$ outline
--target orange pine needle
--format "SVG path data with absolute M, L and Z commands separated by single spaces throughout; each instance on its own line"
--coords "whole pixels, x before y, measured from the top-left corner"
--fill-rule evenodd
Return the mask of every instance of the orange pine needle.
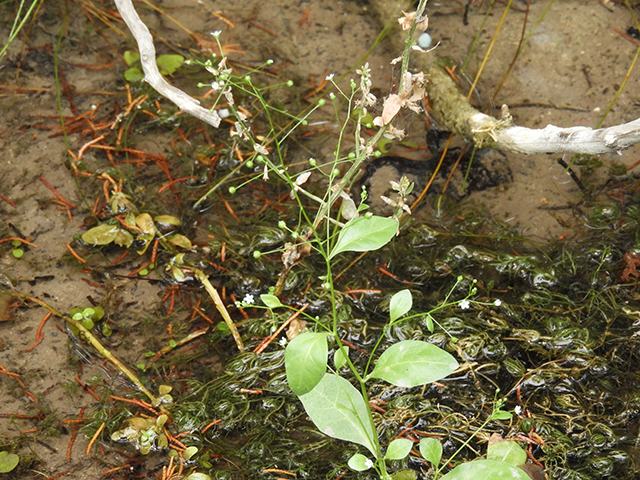
M 263 26 L 253 21 L 249 21 L 248 23 L 252 26 L 261 30 L 277 38 L 279 35 L 266 27 Z
M 262 472 L 265 473 L 278 473 L 288 475 L 292 475 L 290 476 L 296 477 L 296 474 L 293 472 L 291 472 L 284 470 L 272 468 L 268 468 L 270 469 L 263 469 Z
M 16 203 L 9 198 L 5 196 L 0 194 L 0 198 L 6 202 L 14 208 L 18 208 L 17 207 Z
M 258 354 L 262 353 L 275 338 L 295 319 L 302 313 L 303 313 L 310 304 L 308 303 L 302 306 L 302 308 L 283 323 L 272 335 L 268 337 L 264 340 L 254 349 L 253 353 Z
M 215 420 L 207 425 L 201 432 L 201 434 L 203 434 L 209 429 L 217 424 L 221 422 L 221 420 L 219 419 L 217 420 Z
M 128 277 L 132 277 L 136 275 L 149 266 L 149 263 L 144 263 L 138 268 L 132 272 L 131 272 L 126 276 Z
M 40 179 L 43 184 L 54 193 L 55 196 L 66 205 L 70 208 L 77 208 L 77 206 L 71 202 L 67 200 L 48 182 L 45 178 L 41 176 Z
M 79 430 L 79 424 L 75 425 L 75 426 L 71 436 L 71 438 L 68 446 L 66 460 L 69 461 L 71 460 L 71 454 L 72 448 L 76 438 L 78 430 Z M 86 407 L 82 407 L 79 414 L 78 419 L 74 421 L 79 423 L 81 422 L 86 420 L 82 418 Z M 70 420 L 69 423 L 71 422 Z
M 161 193 L 168 188 L 169 188 L 176 184 L 176 183 L 185 181 L 197 178 L 198 177 L 192 176 L 185 176 L 187 177 L 183 177 L 176 179 L 172 180 L 161 187 L 158 191 L 158 193 Z
M 44 336 L 42 332 L 43 327 L 47 320 L 51 317 L 52 313 L 48 312 L 43 319 L 40 324 L 37 330 L 36 335 L 36 340 L 34 344 L 25 350 L 23 352 L 27 352 L 32 350 L 40 344 L 44 338 Z
M 17 241 L 35 248 L 39 248 L 34 244 L 27 240 L 16 237 L 9 237 L 4 239 L 0 240 L 0 244 L 1 243 L 12 241 Z
M 72 255 L 79 261 L 84 264 L 86 264 L 86 260 L 85 260 L 77 254 L 73 248 L 67 243 L 65 243 L 65 245 Z
M 77 158 L 79 160 L 81 160 L 86 150 L 91 146 L 99 142 L 105 138 L 107 134 L 104 134 L 84 144 L 80 149 L 78 153 Z
M 131 466 L 130 464 L 126 464 L 121 466 L 113 468 L 102 473 L 102 476 L 106 476 L 107 475 L 127 468 L 131 468 Z
M 86 455 L 89 455 L 90 451 L 91 448 L 101 432 L 105 426 L 106 422 L 103 422 L 92 438 L 89 443 L 86 451 Z

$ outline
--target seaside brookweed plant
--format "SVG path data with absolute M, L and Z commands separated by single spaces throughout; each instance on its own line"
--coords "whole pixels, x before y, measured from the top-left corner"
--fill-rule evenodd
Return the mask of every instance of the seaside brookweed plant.
M 340 253 L 378 250 L 390 242 L 398 233 L 400 216 L 411 211 L 403 201 L 413 187 L 405 178 L 391 185 L 399 195 L 398 200 L 382 199 L 396 210 L 390 218 L 367 213 L 366 191 L 363 195 L 357 206 L 347 190 L 365 159 L 380 153 L 374 147 L 383 136 L 401 138 L 405 133 L 391 124 L 402 108 L 416 109 L 424 91 L 424 76 L 410 74 L 404 60 L 399 94 L 391 94 L 384 102 L 382 114 L 372 121 L 379 130 L 369 139 L 362 138 L 361 125 L 378 100 L 371 93 L 370 71 L 367 65 L 357 70 L 361 82 L 350 80 L 350 91 L 343 91 L 330 74 L 327 78 L 338 93 L 329 95 L 337 120 L 340 112 L 336 95 L 341 96 L 347 106 L 346 120 L 342 122 L 333 158 L 324 164 L 310 158 L 308 168 L 294 174 L 289 172 L 282 153 L 283 143 L 289 134 L 278 136 L 270 114 L 274 110 L 263 98 L 259 89 L 245 76 L 239 88 L 254 95 L 262 105 L 272 128 L 267 140 L 258 143 L 249 126 L 247 117 L 235 109 L 230 82 L 235 81 L 222 60 L 217 69 L 207 68 L 216 76 L 215 87 L 226 99 L 236 119 L 233 136 L 253 145 L 255 160 L 263 165 L 263 172 L 238 187 L 229 187 L 230 194 L 259 177 L 267 181 L 272 173 L 287 183 L 300 208 L 299 225 L 293 230 L 282 220 L 278 226 L 289 231 L 293 240 L 282 249 L 283 275 L 313 251 L 324 259 L 326 270 L 320 279 L 331 300 L 333 313 L 332 324 L 328 327 L 304 312 L 299 312 L 317 327 L 316 331 L 303 331 L 286 344 L 285 363 L 287 380 L 292 391 L 298 396 L 311 420 L 322 433 L 330 437 L 361 445 L 367 452 L 354 454 L 347 463 L 352 470 L 365 471 L 373 468 L 383 480 L 417 478 L 416 472 L 405 470 L 389 474 L 386 462 L 405 459 L 413 449 L 413 441 L 398 437 L 383 448 L 377 434 L 367 391 L 367 381 L 379 379 L 401 388 L 413 388 L 443 379 L 458 369 L 459 364 L 450 353 L 426 341 L 408 340 L 397 342 L 378 355 L 378 350 L 388 330 L 409 318 L 413 300 L 410 290 L 398 291 L 390 300 L 389 321 L 374 346 L 364 367 L 359 369 L 350 359 L 348 347 L 342 343 L 338 333 L 339 321 L 336 312 L 336 291 L 333 283 L 332 262 Z M 447 480 L 529 480 L 527 474 L 517 467 L 525 463 L 527 454 L 514 442 L 506 440 L 505 446 L 489 448 L 486 459 L 461 464 L 442 477 Z M 435 438 L 423 438 L 419 444 L 420 455 L 431 464 L 436 478 L 450 461 L 472 440 L 472 435 L 448 461 L 442 462 L 443 447 Z M 463 280 L 459 276 L 457 282 L 440 305 L 426 314 L 428 329 L 433 332 L 435 311 L 457 304 L 462 310 L 476 303 L 471 297 L 476 294 L 475 281 L 471 283 L 467 296 L 461 300 L 450 300 L 454 290 Z M 326 182 L 326 190 L 322 198 L 304 189 L 311 173 L 323 176 Z M 260 300 L 267 309 L 292 308 L 282 304 L 278 296 L 283 290 L 276 285 L 269 294 L 260 295 Z M 502 410 L 505 400 L 495 400 L 493 411 L 482 426 L 486 426 L 490 421 L 511 419 L 512 414 Z M 355 149 L 345 155 L 341 154 L 350 125 L 353 129 Z M 424 0 L 413 17 L 411 33 L 424 18 Z M 317 204 L 317 214 L 312 217 L 302 198 L 310 199 Z M 339 373 L 343 366 L 347 366 L 354 383 Z M 291 131 L 306 121 L 308 115 L 295 120 Z M 335 346 L 333 362 L 329 361 L 329 345 Z M 326 102 L 322 98 L 311 110 L 324 106 Z M 254 258 L 258 259 L 266 252 L 255 251 Z M 408 56 L 411 46 L 409 42 L 403 56 Z M 247 307 L 251 302 L 245 300 L 241 304 Z M 271 153 L 267 148 L 268 142 L 273 146 Z

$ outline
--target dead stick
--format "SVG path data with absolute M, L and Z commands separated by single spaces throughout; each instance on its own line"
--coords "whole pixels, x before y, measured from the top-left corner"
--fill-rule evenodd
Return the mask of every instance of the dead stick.
M 238 348 L 241 352 L 245 350 L 243 342 L 240 335 L 223 302 L 217 291 L 210 282 L 207 276 L 200 269 L 192 269 L 211 297 L 216 307 L 221 314 L 229 329 L 236 343 Z

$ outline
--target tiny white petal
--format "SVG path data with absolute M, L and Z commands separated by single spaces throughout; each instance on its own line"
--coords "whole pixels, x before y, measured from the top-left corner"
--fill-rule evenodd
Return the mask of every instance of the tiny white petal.
M 502 301 L 500 299 L 497 299 L 494 301 L 494 305 L 498 307 L 502 305 Z
M 459 304 L 460 308 L 463 309 L 467 309 L 471 306 L 470 305 L 469 301 L 465 300 L 462 300 Z

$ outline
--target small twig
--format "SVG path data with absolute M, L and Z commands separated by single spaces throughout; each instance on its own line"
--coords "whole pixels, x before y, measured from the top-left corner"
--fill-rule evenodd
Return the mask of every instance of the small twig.
M 241 337 L 224 304 L 220 296 L 217 291 L 210 282 L 207 276 L 201 270 L 193 268 L 193 270 L 197 278 L 203 285 L 213 300 L 216 307 L 222 316 L 228 327 L 235 341 L 238 348 L 241 352 L 245 350 L 245 348 Z

